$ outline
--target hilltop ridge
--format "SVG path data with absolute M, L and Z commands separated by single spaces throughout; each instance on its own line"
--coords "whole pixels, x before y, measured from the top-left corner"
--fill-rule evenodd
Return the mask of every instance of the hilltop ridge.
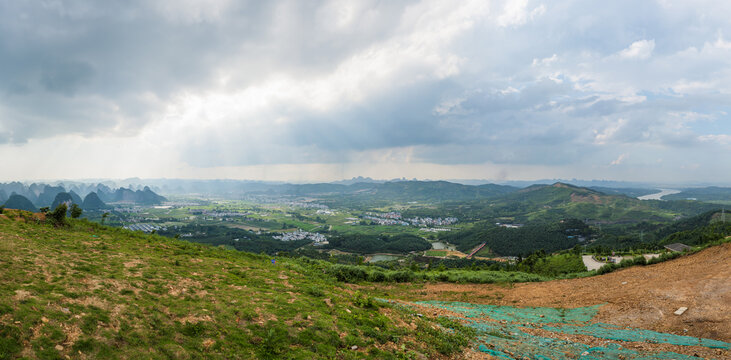
M 328 277 L 316 263 L 240 252 L 208 247 L 179 240 L 106 227 L 82 220 L 69 220 L 70 226 L 58 228 L 36 223 L 43 215 L 6 209 L 0 216 L 0 358 L 57 358 L 66 356 L 79 359 L 136 358 L 141 354 L 154 358 L 250 358 L 347 359 L 442 358 L 461 353 L 469 341 L 467 329 L 449 319 L 425 319 L 403 310 L 379 303 L 369 296 L 352 291 Z

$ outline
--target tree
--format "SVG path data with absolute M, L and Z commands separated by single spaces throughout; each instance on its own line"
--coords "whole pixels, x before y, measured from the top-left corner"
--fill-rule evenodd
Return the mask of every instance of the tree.
M 76 203 L 74 203 L 71 205 L 70 212 L 71 218 L 73 218 L 75 219 L 80 217 L 83 211 Z
M 66 221 L 67 205 L 64 203 L 59 204 L 52 212 L 48 214 L 48 218 L 54 226 L 58 227 L 66 225 Z
M 105 220 L 110 214 L 109 212 L 105 212 L 106 213 L 103 213 L 102 217 L 101 222 L 102 226 L 104 224 Z

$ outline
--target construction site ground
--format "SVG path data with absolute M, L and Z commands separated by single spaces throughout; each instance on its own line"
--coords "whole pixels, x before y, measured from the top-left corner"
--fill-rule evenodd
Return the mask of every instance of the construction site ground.
M 401 299 L 410 306 L 422 307 L 419 301 L 460 302 L 483 305 L 501 305 L 519 308 L 530 307 L 543 307 L 561 309 L 598 306 L 591 322 L 649 330 L 669 334 L 731 342 L 731 243 L 725 243 L 688 256 L 657 264 L 627 268 L 603 275 L 583 278 L 534 283 L 502 284 L 466 284 L 438 283 L 355 286 L 367 289 L 377 295 L 393 299 Z M 704 349 L 680 346 L 675 352 L 714 358 L 724 358 L 729 355 L 728 349 Z M 437 309 L 433 314 L 450 314 L 449 308 Z M 689 308 L 681 316 L 673 313 L 681 307 Z M 430 314 L 433 307 L 427 303 L 424 312 Z M 535 329 L 530 331 L 535 332 L 543 330 Z

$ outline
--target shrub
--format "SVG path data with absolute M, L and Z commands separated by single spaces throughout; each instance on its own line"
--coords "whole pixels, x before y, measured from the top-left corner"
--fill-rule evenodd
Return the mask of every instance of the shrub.
M 415 277 L 413 272 L 408 270 L 404 270 L 400 271 L 392 272 L 386 276 L 388 281 L 401 282 L 408 282 L 413 281 Z
M 332 265 L 327 271 L 327 273 L 335 277 L 338 281 L 347 282 L 355 282 L 362 281 L 366 280 L 368 275 L 366 271 L 362 267 L 347 265 Z
M 356 306 L 364 308 L 371 308 L 376 307 L 376 303 L 374 301 L 372 297 L 363 295 L 360 291 L 356 291 L 354 295 L 353 304 Z
M 70 212 L 71 217 L 75 219 L 80 217 L 82 214 L 83 210 L 75 203 L 71 205 Z
M 376 270 L 368 273 L 368 281 L 373 282 L 385 282 L 386 280 L 386 276 L 384 272 L 382 271 Z
M 600 275 L 612 272 L 618 268 L 618 265 L 609 263 L 603 266 L 597 270 L 596 269 L 596 274 L 599 275 Z
M 647 263 L 647 262 L 644 256 L 641 255 L 634 258 L 633 261 L 635 265 L 646 265 Z
M 59 227 L 67 225 L 66 219 L 67 207 L 65 203 L 61 203 L 53 211 L 48 214 L 47 219 L 53 226 Z

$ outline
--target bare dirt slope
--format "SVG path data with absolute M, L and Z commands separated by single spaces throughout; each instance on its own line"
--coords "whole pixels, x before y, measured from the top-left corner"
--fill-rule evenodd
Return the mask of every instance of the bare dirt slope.
M 594 321 L 684 335 L 721 340 L 727 342 L 731 341 L 731 242 L 720 246 L 713 247 L 696 254 L 654 265 L 632 267 L 604 275 L 579 279 L 562 280 L 539 283 L 523 283 L 510 287 L 496 285 L 426 284 L 422 290 L 409 295 L 424 299 L 453 300 L 500 305 L 563 307 L 569 308 L 602 304 Z M 688 307 L 687 311 L 680 316 L 672 314 L 680 307 Z

